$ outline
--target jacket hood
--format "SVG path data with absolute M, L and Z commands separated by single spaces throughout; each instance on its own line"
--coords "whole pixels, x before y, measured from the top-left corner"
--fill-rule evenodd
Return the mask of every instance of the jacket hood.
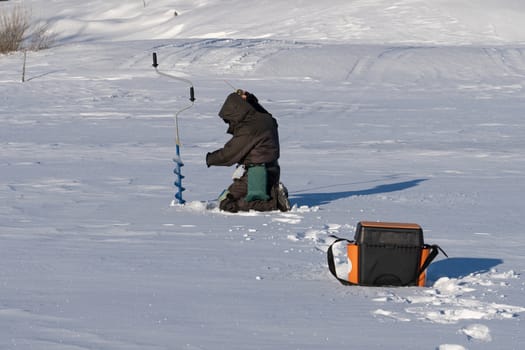
M 254 110 L 252 106 L 236 93 L 231 93 L 226 99 L 220 111 L 219 110 L 219 115 L 225 122 L 230 123 L 237 123 L 243 120 L 247 114 Z

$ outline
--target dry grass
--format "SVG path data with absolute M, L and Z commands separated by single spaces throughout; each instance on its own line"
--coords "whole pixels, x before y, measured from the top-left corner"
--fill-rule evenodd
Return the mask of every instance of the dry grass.
M 49 27 L 47 23 L 31 27 L 31 15 L 29 11 L 20 5 L 17 5 L 10 8 L 2 7 L 0 14 L 0 53 L 5 53 L 22 50 L 38 50 L 50 47 L 54 41 L 54 36 L 50 34 Z
M 21 50 L 26 34 L 30 27 L 28 11 L 19 6 L 15 6 L 10 11 L 3 8 L 0 17 L 0 53 L 6 53 Z

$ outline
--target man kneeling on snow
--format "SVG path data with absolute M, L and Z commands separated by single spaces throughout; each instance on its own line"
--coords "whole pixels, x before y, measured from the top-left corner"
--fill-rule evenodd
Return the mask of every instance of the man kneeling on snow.
M 280 167 L 278 161 L 280 153 L 278 130 L 278 125 L 275 119 L 258 103 L 258 99 L 254 95 L 240 89 L 227 97 L 218 115 L 228 124 L 227 133 L 232 135 L 231 139 L 221 148 L 206 155 L 206 166 L 229 166 L 237 164 L 237 168 L 233 176 L 233 182 L 219 198 L 219 208 L 229 212 L 247 211 L 251 210 L 262 211 L 268 211 L 275 210 L 288 211 L 290 207 L 287 191 L 280 181 Z

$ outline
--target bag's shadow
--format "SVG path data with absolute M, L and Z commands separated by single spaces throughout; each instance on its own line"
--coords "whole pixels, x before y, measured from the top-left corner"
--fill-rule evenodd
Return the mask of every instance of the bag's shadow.
M 414 180 L 380 185 L 372 188 L 361 190 L 352 191 L 334 192 L 304 193 L 290 193 L 290 201 L 292 205 L 296 204 L 299 206 L 314 206 L 323 205 L 339 199 L 355 196 L 371 195 L 405 190 L 406 189 L 417 186 L 422 182 L 429 179 L 416 179 Z
M 487 272 L 496 266 L 503 263 L 504 260 L 492 258 L 448 258 L 434 262 L 427 268 L 427 278 L 431 281 L 435 281 L 442 277 L 455 278 L 461 278 L 473 273 L 480 273 Z

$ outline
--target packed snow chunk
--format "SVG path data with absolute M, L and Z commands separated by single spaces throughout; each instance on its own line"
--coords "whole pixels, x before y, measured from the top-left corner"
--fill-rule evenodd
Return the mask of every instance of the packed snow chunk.
M 434 323 L 445 324 L 449 324 L 456 323 L 461 320 L 468 319 L 472 319 L 476 320 L 483 319 L 488 317 L 486 312 L 473 309 L 459 307 L 458 309 L 453 308 L 447 309 L 442 309 L 426 312 L 426 319 Z M 409 312 L 411 310 L 406 310 Z
M 490 276 L 495 279 L 515 279 L 519 278 L 519 273 L 518 275 L 515 271 L 511 270 L 504 272 L 499 272 L 495 269 L 492 269 L 490 272 Z
M 279 217 L 272 218 L 272 222 L 277 222 L 291 224 L 298 224 L 302 221 L 303 217 L 299 215 L 288 212 L 286 213 L 281 213 L 280 212 Z
M 374 311 L 373 310 L 372 314 L 377 317 L 379 316 L 403 322 L 411 322 L 410 318 L 404 317 L 394 312 L 382 309 L 378 309 Z
M 479 341 L 488 342 L 492 340 L 490 333 L 490 329 L 486 326 L 482 324 L 473 324 L 466 327 L 463 327 L 459 332 L 466 335 L 470 341 L 471 338 Z
M 210 202 L 206 201 L 195 201 L 187 202 L 183 205 L 179 204 L 174 200 L 173 200 L 170 205 L 172 207 L 178 207 L 186 209 L 190 211 L 200 212 L 204 212 L 208 210 L 215 211 L 213 210 L 219 211 L 219 210 L 215 202 L 211 201 Z
M 466 348 L 460 345 L 454 344 L 442 344 L 436 349 L 439 350 L 467 350 Z
M 330 232 L 337 232 L 341 229 L 342 225 L 338 224 L 335 224 L 329 223 L 325 225 L 325 229 Z
M 454 294 L 460 292 L 471 292 L 476 290 L 474 289 L 463 286 L 461 282 L 457 279 L 453 279 L 446 277 L 442 277 L 435 282 L 433 286 L 436 290 L 436 293 L 441 294 Z
M 318 212 L 319 210 L 319 206 L 314 206 L 310 207 L 306 205 L 302 205 L 298 207 L 295 203 L 292 207 L 291 211 L 294 212 L 304 213 L 313 212 Z
M 322 230 L 317 230 L 313 229 L 311 230 L 307 230 L 305 233 L 305 239 L 309 240 L 316 243 L 325 243 L 326 232 Z

